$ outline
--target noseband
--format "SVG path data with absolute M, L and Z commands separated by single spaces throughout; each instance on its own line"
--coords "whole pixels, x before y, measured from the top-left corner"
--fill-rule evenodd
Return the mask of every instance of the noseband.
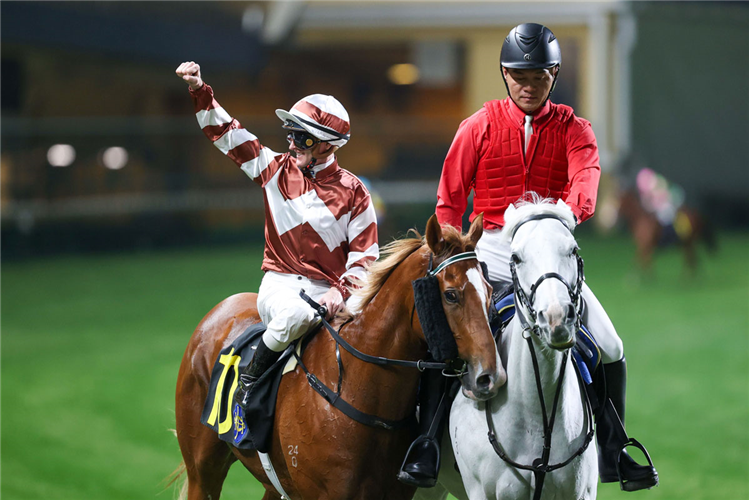
M 510 267 L 515 293 L 516 301 L 524 307 L 532 323 L 530 326 L 522 313 L 520 317 L 524 327 L 531 329 L 535 334 L 539 335 L 537 320 L 538 313 L 533 306 L 535 295 L 540 285 L 544 280 L 552 278 L 559 280 L 565 287 L 575 308 L 576 314 L 575 330 L 579 329 L 582 315 L 582 302 L 581 298 L 582 286 L 584 279 L 584 265 L 583 260 L 575 250 L 574 254 L 577 262 L 577 280 L 574 287 L 569 284 L 565 278 L 558 273 L 554 272 L 549 272 L 541 275 L 531 287 L 529 297 L 525 292 L 519 282 L 515 263 L 511 262 Z M 553 219 L 559 221 L 571 234 L 573 232 L 562 219 L 554 215 L 548 214 L 540 214 L 525 219 L 515 226 L 512 235 L 513 239 L 519 227 L 527 222 L 544 219 Z M 517 308 L 518 312 L 521 308 Z

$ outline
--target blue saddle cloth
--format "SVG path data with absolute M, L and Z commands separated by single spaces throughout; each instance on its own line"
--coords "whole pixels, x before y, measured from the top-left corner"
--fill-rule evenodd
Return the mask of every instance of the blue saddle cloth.
M 576 345 L 572 349 L 573 360 L 583 380 L 587 384 L 592 384 L 592 374 L 600 363 L 601 355 L 598 345 L 591 333 L 585 325 L 581 325 L 577 333 Z M 514 294 L 510 293 L 495 302 L 495 307 L 502 326 L 507 325 L 515 314 L 515 299 Z

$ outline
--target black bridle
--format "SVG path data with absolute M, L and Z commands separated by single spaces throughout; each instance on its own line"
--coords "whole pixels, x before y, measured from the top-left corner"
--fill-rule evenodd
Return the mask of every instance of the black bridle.
M 516 306 L 521 304 L 526 311 L 532 323 L 527 322 L 522 314 L 520 316 L 523 326 L 531 329 L 538 336 L 537 313 L 533 306 L 535 295 L 540 285 L 544 280 L 552 278 L 559 280 L 565 287 L 575 308 L 576 314 L 575 330 L 579 329 L 582 315 L 582 303 L 581 296 L 584 279 L 584 265 L 583 260 L 575 249 L 574 253 L 577 263 L 577 279 L 573 288 L 564 277 L 555 272 L 549 272 L 540 276 L 530 288 L 530 296 L 526 294 L 519 282 L 515 262 L 510 262 L 510 267 L 515 294 Z M 530 217 L 522 221 L 515 226 L 512 235 L 513 239 L 519 227 L 528 222 L 545 219 L 554 219 L 563 224 L 566 229 L 572 233 L 572 229 L 557 216 L 549 214 L 538 214 Z M 515 307 L 518 312 L 521 308 Z
M 562 384 L 569 358 L 569 349 L 565 353 L 561 366 L 554 397 L 551 415 L 548 415 L 543 392 L 538 361 L 531 336 L 524 333 L 530 331 L 540 338 L 540 330 L 537 323 L 537 313 L 533 307 L 536 290 L 545 279 L 554 278 L 562 282 L 567 289 L 576 311 L 575 328 L 580 328 L 582 308 L 581 292 L 584 279 L 582 258 L 575 252 L 578 268 L 578 275 L 574 288 L 570 286 L 566 279 L 556 272 L 545 273 L 532 284 L 529 297 L 519 284 L 514 261 L 510 265 L 515 292 L 516 312 L 523 328 L 524 337 L 530 350 L 536 384 L 542 411 L 544 433 L 543 437 L 544 441 L 541 457 L 535 459 L 531 465 L 520 464 L 508 456 L 497 439 L 491 416 L 490 404 L 486 404 L 485 411 L 488 429 L 488 438 L 496 454 L 505 462 L 518 469 L 532 471 L 536 480 L 533 500 L 540 499 L 546 473 L 563 468 L 585 452 L 593 438 L 595 430 L 592 406 L 586 390 L 582 385 L 581 378 L 578 373 L 578 380 L 581 385 L 580 390 L 583 395 L 583 408 L 588 424 L 588 431 L 581 446 L 567 460 L 554 464 L 549 464 L 552 436 Z M 530 221 L 550 218 L 560 221 L 571 233 L 572 231 L 562 219 L 552 214 L 539 214 L 524 220 L 514 227 L 512 238 L 520 226 Z M 532 323 L 527 320 L 520 309 L 519 303 L 525 308 Z
M 344 369 L 340 353 L 340 346 L 357 358 L 365 362 L 383 366 L 387 365 L 414 368 L 422 372 L 427 369 L 440 369 L 446 376 L 450 370 L 457 374 L 449 376 L 461 376 L 465 373 L 466 367 L 465 361 L 458 368 L 453 360 L 438 362 L 421 360 L 415 361 L 394 359 L 370 355 L 362 352 L 357 349 L 340 336 L 340 331 L 346 323 L 339 327 L 339 331 L 335 330 L 325 318 L 327 311 L 326 307 L 319 304 L 306 294 L 302 288 L 300 295 L 319 315 L 323 325 L 336 342 L 336 355 L 339 371 L 337 390 L 333 391 L 308 370 L 295 349 L 293 354 L 301 368 L 305 372 L 309 385 L 333 406 L 349 417 L 358 422 L 369 426 L 392 430 L 400 428 L 413 421 L 413 415 L 397 421 L 382 418 L 362 412 L 352 406 L 340 397 Z M 464 260 L 477 259 L 476 252 L 464 252 L 451 257 L 445 260 L 432 270 L 433 255 L 430 254 L 429 266 L 426 273 L 426 277 L 433 277 L 450 265 Z

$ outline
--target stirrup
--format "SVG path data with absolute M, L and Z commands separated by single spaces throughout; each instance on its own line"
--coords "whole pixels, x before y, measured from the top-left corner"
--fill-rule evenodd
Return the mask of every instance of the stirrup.
M 633 438 L 629 438 L 627 442 L 622 447 L 617 456 L 616 467 L 617 473 L 619 480 L 621 491 L 637 491 L 643 489 L 651 489 L 659 484 L 659 477 L 649 454 L 645 448 L 640 442 Z M 622 455 L 627 447 L 632 446 L 639 449 L 644 455 L 649 465 L 654 470 L 654 476 L 645 479 L 625 480 L 622 476 L 620 467 Z
M 402 464 L 397 475 L 397 479 L 403 483 L 420 488 L 430 488 L 436 485 L 437 479 L 439 472 L 439 465 L 441 458 L 441 454 L 439 444 L 436 440 L 425 435 L 421 435 L 414 440 L 410 446 L 405 456 Z M 415 476 L 404 469 L 412 462 L 408 461 L 414 448 L 423 443 L 426 443 L 434 448 L 436 452 L 436 472 L 434 477 L 422 476 Z

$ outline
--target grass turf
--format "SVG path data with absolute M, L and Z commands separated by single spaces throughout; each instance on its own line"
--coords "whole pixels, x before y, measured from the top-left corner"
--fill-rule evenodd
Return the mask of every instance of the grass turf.
M 256 290 L 260 279 L 261 248 L 231 248 L 112 256 L 60 257 L 2 265 L 2 443 L 0 496 L 6 500 L 46 499 L 119 499 L 172 498 L 173 490 L 164 491 L 162 481 L 181 460 L 175 437 L 167 430 L 174 427 L 174 389 L 179 363 L 190 334 L 203 315 L 221 299 L 236 292 Z M 701 274 L 690 280 L 681 275 L 681 255 L 674 249 L 661 253 L 656 262 L 658 279 L 642 283 L 632 272 L 633 248 L 624 238 L 580 237 L 588 282 L 606 308 L 623 339 L 630 370 L 627 422 L 630 433 L 649 448 L 661 476 L 661 486 L 637 497 L 654 499 L 744 499 L 749 495 L 749 235 L 724 236 L 718 256 L 709 259 L 703 254 Z M 239 466 L 234 466 L 224 487 L 224 498 L 261 498 L 258 483 Z M 617 485 L 601 485 L 600 499 L 622 498 Z

